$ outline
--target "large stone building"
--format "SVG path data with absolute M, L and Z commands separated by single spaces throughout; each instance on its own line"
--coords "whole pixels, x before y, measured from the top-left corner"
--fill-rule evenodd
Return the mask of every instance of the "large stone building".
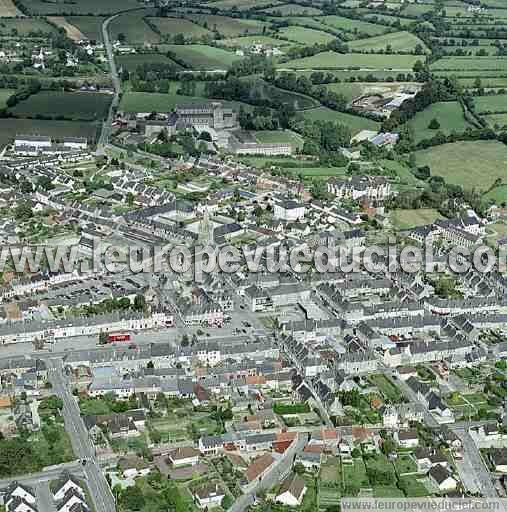
M 198 130 L 204 130 L 207 128 L 212 128 L 216 130 L 233 129 L 238 127 L 237 114 L 232 108 L 226 108 L 221 102 L 214 102 L 202 105 L 187 105 L 176 107 L 177 125 L 187 128 L 194 127 Z

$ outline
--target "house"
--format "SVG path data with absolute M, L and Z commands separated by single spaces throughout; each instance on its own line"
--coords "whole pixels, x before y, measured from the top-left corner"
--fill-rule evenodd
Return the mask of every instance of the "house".
M 252 482 L 258 479 L 261 480 L 275 461 L 273 457 L 268 453 L 266 453 L 256 459 L 250 464 L 245 473 L 245 476 L 248 482 Z
M 139 476 L 146 476 L 150 471 L 150 467 L 142 458 L 135 456 L 128 457 L 123 457 L 118 460 L 117 466 L 122 475 L 124 479 L 131 478 L 135 478 Z
M 168 453 L 168 459 L 174 467 L 187 466 L 192 466 L 196 465 L 199 461 L 199 451 L 191 447 L 180 447 Z
M 275 202 L 274 207 L 273 214 L 275 219 L 283 220 L 289 222 L 295 222 L 303 219 L 304 217 L 306 208 L 304 204 L 301 204 L 293 200 L 284 200 L 279 202 Z
M 84 496 L 84 491 L 82 486 L 77 479 L 68 473 L 64 472 L 60 478 L 54 486 L 53 497 L 56 502 L 61 501 L 70 490 L 75 490 Z
M 419 441 L 416 430 L 408 430 L 404 431 L 399 431 L 395 433 L 395 438 L 400 447 L 405 448 L 414 448 L 419 445 Z
M 215 483 L 210 483 L 203 486 L 199 487 L 193 491 L 193 495 L 196 503 L 199 508 L 203 509 L 207 509 L 220 506 L 226 494 L 222 487 Z
M 457 481 L 452 475 L 449 470 L 441 465 L 434 465 L 430 470 L 428 474 L 431 481 L 437 486 L 440 491 L 452 491 L 456 489 L 457 485 Z
M 507 473 L 507 448 L 503 448 L 499 449 L 495 449 L 491 451 L 489 457 L 495 471 L 501 473 Z
M 36 503 L 36 493 L 32 488 L 18 483 L 19 482 L 14 481 L 7 488 L 3 489 L 0 493 L 3 497 L 3 503 L 7 512 L 37 512 Z
M 305 494 L 307 490 L 307 487 L 304 480 L 296 474 L 292 474 L 285 479 L 281 485 L 279 492 L 275 498 L 276 502 L 281 503 L 286 506 L 292 507 L 296 507 L 301 505 Z

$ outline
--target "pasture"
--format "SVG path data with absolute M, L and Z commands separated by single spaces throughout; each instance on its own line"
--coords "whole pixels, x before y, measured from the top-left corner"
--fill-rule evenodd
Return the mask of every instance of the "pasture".
M 8 19 L 0 18 L 0 35 L 11 35 L 15 34 L 19 36 L 26 37 L 37 34 L 44 35 L 57 32 L 56 31 L 55 27 L 43 19 L 23 17 L 24 18 Z
M 447 70 L 454 71 L 471 71 L 475 70 L 480 71 L 492 70 L 507 71 L 507 60 L 503 57 L 456 57 L 445 57 L 438 60 L 430 65 L 431 71 Z
M 176 70 L 182 69 L 180 65 L 170 59 L 165 54 L 154 53 L 144 54 L 138 53 L 136 54 L 123 55 L 116 57 L 117 65 L 123 67 L 132 73 L 138 66 L 145 64 L 162 64 L 171 67 Z
M 381 69 L 412 70 L 414 64 L 420 57 L 412 55 L 393 55 L 371 54 L 355 54 L 351 53 L 345 54 L 341 54 L 331 51 L 326 51 L 313 56 L 294 60 L 287 62 L 278 64 L 277 67 L 284 69 L 320 69 L 324 70 L 331 69 L 343 69 L 360 68 Z
M 78 28 L 70 23 L 65 17 L 61 16 L 53 16 L 46 18 L 51 22 L 64 29 L 68 38 L 74 41 L 78 41 L 83 40 L 87 38 Z
M 507 127 L 507 113 L 503 113 L 505 114 L 494 114 L 483 116 L 490 126 L 499 126 L 500 128 Z
M 221 10 L 228 10 L 234 8 L 239 11 L 241 11 L 253 9 L 258 10 L 264 7 L 275 6 L 278 4 L 282 4 L 283 2 L 276 0 L 219 0 L 210 3 L 209 6 Z
M 86 121 L 97 121 L 105 118 L 112 100 L 112 96 L 108 94 L 83 92 L 67 92 L 41 91 L 18 104 L 8 111 L 17 117 L 28 118 L 35 118 L 40 117 L 48 119 L 60 119 Z
M 415 152 L 417 165 L 421 166 L 428 165 L 431 170 L 431 174 L 441 176 L 449 183 L 460 185 L 468 189 L 474 188 L 485 190 L 491 186 L 497 178 L 505 179 L 505 169 L 507 165 L 507 146 L 497 141 L 479 141 L 471 142 L 466 141 L 446 144 Z
M 242 58 L 234 53 L 223 49 L 205 45 L 166 45 L 167 49 L 186 63 L 193 69 L 212 70 L 223 69 L 227 69 L 235 62 Z
M 145 16 L 152 12 L 151 10 L 142 10 L 138 11 L 128 12 L 118 16 L 110 23 L 109 28 L 110 35 L 113 40 L 117 40 L 120 33 L 125 37 L 126 44 L 139 44 L 152 43 L 152 44 L 160 42 L 160 36 L 145 22 Z
M 231 18 L 232 17 L 214 15 L 198 14 L 190 14 L 185 17 L 210 30 L 216 31 L 225 37 L 234 37 L 242 35 L 261 34 L 264 27 L 268 28 L 270 26 L 263 22 L 255 20 Z
M 278 33 L 280 37 L 294 42 L 308 44 L 306 45 L 326 44 L 334 40 L 334 36 L 325 32 L 303 27 L 295 26 L 281 28 Z
M 96 139 L 97 130 L 99 125 L 88 122 L 60 121 L 51 121 L 32 119 L 23 119 L 7 118 L 5 119 L 0 119 L 0 148 L 2 148 L 14 138 L 18 134 L 40 135 L 41 134 L 48 135 L 60 139 L 64 137 L 85 137 L 92 141 Z
M 102 32 L 101 27 L 103 22 L 105 18 L 100 16 L 69 16 L 65 18 L 69 24 L 75 27 L 90 40 L 95 41 L 102 41 Z
M 262 12 L 272 15 L 277 16 L 318 16 L 322 14 L 321 10 L 315 7 L 311 7 L 303 5 L 289 3 L 272 7 L 264 10 Z
M 371 51 L 375 52 L 384 51 L 388 53 L 399 52 L 413 52 L 418 45 L 422 48 L 424 52 L 428 52 L 426 45 L 417 36 L 405 31 L 395 32 L 369 38 L 352 41 L 348 43 L 349 49 L 352 51 Z
M 350 128 L 352 135 L 358 134 L 361 130 L 378 130 L 380 127 L 380 123 L 366 118 L 336 111 L 325 107 L 320 107 L 313 109 L 307 110 L 302 113 L 304 118 L 313 121 L 331 121 L 340 123 Z
M 222 46 L 231 47 L 246 48 L 251 46 L 255 44 L 261 44 L 281 48 L 285 48 L 290 47 L 295 45 L 296 43 L 290 41 L 286 41 L 268 36 L 258 35 L 256 36 L 246 36 L 235 38 L 223 39 L 216 42 Z
M 212 34 L 209 30 L 188 20 L 180 18 L 158 17 L 149 17 L 148 21 L 155 26 L 162 36 L 173 36 L 177 34 L 183 34 L 186 39 L 197 39 Z
M 357 20 L 347 18 L 335 15 L 330 15 L 319 18 L 323 23 L 332 27 L 348 32 L 352 32 L 358 34 L 363 34 L 373 36 L 383 34 L 392 30 L 388 27 L 368 22 Z
M 95 15 L 93 14 L 104 15 L 111 14 L 129 9 L 138 8 L 140 5 L 137 0 L 109 0 L 106 2 L 103 0 L 85 0 L 78 2 L 71 0 L 66 0 L 55 2 L 50 2 L 43 0 L 20 0 L 20 2 L 32 15 Z
M 413 129 L 414 137 L 416 143 L 422 140 L 431 138 L 439 132 L 441 132 L 447 135 L 454 131 L 460 133 L 464 131 L 468 128 L 474 128 L 465 120 L 461 106 L 457 101 L 445 102 L 434 103 L 424 110 L 416 114 L 407 124 Z M 439 129 L 429 129 L 428 126 L 433 119 L 437 119 L 440 125 Z
M 475 105 L 475 109 L 477 113 L 482 114 L 507 113 L 507 95 L 489 95 L 487 96 L 475 97 L 473 101 Z
M 420 209 L 407 209 L 409 210 L 401 209 L 393 210 L 390 215 L 390 219 L 394 227 L 398 229 L 410 229 L 417 226 L 431 224 L 442 217 L 437 210 L 428 208 L 422 208 Z

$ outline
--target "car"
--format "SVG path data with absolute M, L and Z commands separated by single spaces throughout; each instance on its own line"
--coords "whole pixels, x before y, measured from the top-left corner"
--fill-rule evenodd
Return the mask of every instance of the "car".
M 245 305 L 241 304 L 240 307 L 240 309 L 243 309 L 241 310 L 245 309 Z
M 82 459 L 81 462 L 82 466 L 86 466 L 87 462 L 87 461 L 86 459 Z

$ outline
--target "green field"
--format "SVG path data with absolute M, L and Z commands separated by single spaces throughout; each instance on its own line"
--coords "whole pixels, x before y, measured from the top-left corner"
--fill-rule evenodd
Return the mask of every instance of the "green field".
M 204 28 L 188 20 L 179 18 L 159 17 L 148 17 L 149 22 L 156 26 L 162 36 L 173 36 L 177 34 L 183 34 L 186 39 L 197 39 L 211 34 L 210 30 Z
M 475 107 L 476 112 L 480 114 L 485 113 L 489 114 L 500 113 L 507 113 L 507 95 L 491 95 L 487 96 L 474 97 L 474 101 Z
M 20 18 L 10 19 L 0 18 L 0 35 L 18 35 L 23 37 L 27 37 L 31 34 L 43 33 L 44 34 L 55 33 L 56 31 L 55 27 L 43 19 L 31 18 L 23 17 L 25 18 Z
M 417 165 L 429 165 L 432 175 L 440 175 L 449 183 L 461 185 L 467 188 L 475 188 L 484 190 L 490 187 L 497 178 L 505 179 L 505 170 L 507 163 L 507 145 L 494 141 L 478 141 L 474 142 L 459 142 L 446 144 L 415 152 Z
M 414 51 L 417 45 L 420 45 L 424 51 L 428 51 L 426 45 L 417 36 L 405 31 L 401 31 L 377 36 L 365 39 L 361 39 L 349 42 L 348 45 L 350 50 L 363 51 L 387 51 L 388 46 L 391 50 L 386 53 L 400 52 L 406 52 L 406 53 Z
M 326 44 L 334 40 L 334 36 L 325 32 L 303 27 L 296 26 L 284 27 L 278 32 L 280 37 L 291 41 L 310 45 L 321 44 Z
M 10 110 L 16 117 L 33 118 L 40 116 L 46 118 L 87 121 L 103 120 L 106 116 L 112 99 L 112 95 L 99 93 L 77 92 L 73 93 L 65 92 L 41 91 L 18 104 Z
M 403 395 L 396 385 L 392 382 L 389 378 L 382 374 L 378 374 L 369 376 L 369 380 L 377 387 L 381 394 L 384 399 L 388 400 L 392 403 L 398 403 L 403 401 Z
M 109 0 L 105 3 L 104 0 L 84 0 L 77 2 L 71 0 L 57 1 L 33 0 L 21 0 L 20 2 L 31 14 L 50 15 L 69 15 L 74 14 L 76 15 L 101 14 L 105 15 L 130 9 L 139 8 L 140 5 L 137 0 Z
M 260 35 L 254 36 L 244 36 L 235 38 L 223 39 L 216 42 L 222 46 L 231 47 L 235 47 L 244 48 L 249 47 L 255 44 L 261 44 L 279 48 L 286 48 L 294 46 L 296 43 L 279 39 L 273 37 Z
M 409 229 L 418 226 L 431 224 L 442 217 L 436 209 L 422 208 L 421 209 L 407 210 L 392 210 L 390 217 L 391 221 L 394 227 L 398 229 Z
M 139 66 L 146 64 L 163 64 L 176 70 L 180 70 L 181 66 L 170 59 L 166 55 L 158 53 L 136 53 L 138 54 L 133 54 L 117 56 L 116 60 L 119 67 L 123 67 L 129 71 L 134 71 Z
M 407 124 L 413 129 L 414 137 L 416 143 L 424 139 L 428 139 L 436 135 L 436 133 L 441 132 L 447 135 L 454 131 L 460 133 L 464 131 L 468 128 L 473 128 L 464 118 L 463 112 L 460 103 L 456 102 L 446 102 L 434 103 L 424 110 L 416 114 Z M 428 126 L 433 119 L 437 119 L 440 124 L 440 128 L 435 130 L 429 129 Z
M 103 22 L 105 18 L 98 16 L 68 16 L 66 18 L 69 23 L 73 25 L 77 28 L 88 38 L 93 41 L 102 41 L 102 31 L 101 27 Z
M 304 142 L 301 136 L 289 130 L 285 130 L 283 131 L 259 131 L 255 132 L 255 137 L 259 143 L 290 143 L 294 149 L 301 148 Z
M 14 138 L 18 134 L 41 135 L 48 135 L 56 138 L 69 137 L 85 137 L 94 142 L 97 133 L 98 125 L 90 122 L 56 121 L 51 121 L 31 119 L 19 119 L 9 118 L 7 119 L 0 119 L 0 148 L 2 148 Z
M 321 10 L 316 8 L 302 5 L 289 3 L 287 4 L 281 5 L 262 10 L 262 12 L 272 15 L 279 16 L 317 16 L 322 14 Z
M 160 37 L 146 22 L 144 18 L 152 11 L 149 10 L 142 10 L 138 11 L 128 12 L 117 16 L 109 25 L 109 31 L 113 40 L 117 40 L 120 33 L 124 35 L 126 44 L 141 44 L 150 43 L 152 44 L 160 42 Z
M 483 116 L 490 126 L 494 126 L 498 125 L 502 128 L 506 126 L 507 126 L 507 113 L 503 114 L 495 114 Z
M 349 127 L 353 136 L 362 130 L 377 130 L 381 127 L 379 123 L 366 118 L 353 115 L 332 110 L 326 107 L 320 107 L 318 108 L 304 111 L 302 114 L 305 118 L 314 121 L 320 120 L 323 121 L 332 121 L 341 123 Z
M 220 69 L 227 69 L 235 62 L 242 58 L 234 53 L 226 50 L 205 45 L 167 45 L 168 50 L 176 55 L 180 59 L 189 65 L 193 69 L 213 70 Z
M 202 26 L 205 24 L 207 29 L 217 31 L 222 35 L 226 37 L 233 37 L 241 35 L 258 34 L 262 33 L 264 27 L 268 27 L 268 24 L 255 20 L 230 18 L 225 16 L 198 14 L 192 14 L 185 17 L 196 22 Z
M 7 89 L 0 89 L 0 109 L 5 108 L 7 99 L 15 92 L 15 90 Z
M 234 10 L 242 11 L 252 9 L 258 10 L 264 7 L 272 6 L 276 6 L 278 4 L 282 4 L 283 2 L 276 0 L 217 0 L 219 1 L 214 1 L 207 5 L 216 9 L 225 10 L 236 9 Z
M 498 70 L 507 71 L 507 59 L 504 57 L 444 57 L 431 64 L 429 68 L 433 71 L 445 70 L 460 71 L 470 71 L 475 70 L 479 71 L 490 70 Z
M 355 53 L 341 54 L 331 51 L 327 51 L 312 56 L 278 64 L 278 68 L 297 69 L 341 69 L 360 68 L 383 69 L 412 70 L 414 63 L 418 60 L 418 56 L 410 55 L 393 55 L 371 54 L 353 54 Z
M 392 30 L 388 27 L 384 26 L 362 21 L 347 18 L 335 15 L 332 15 L 319 18 L 325 24 L 338 29 L 346 31 L 360 34 L 362 33 L 366 35 L 381 35 Z

